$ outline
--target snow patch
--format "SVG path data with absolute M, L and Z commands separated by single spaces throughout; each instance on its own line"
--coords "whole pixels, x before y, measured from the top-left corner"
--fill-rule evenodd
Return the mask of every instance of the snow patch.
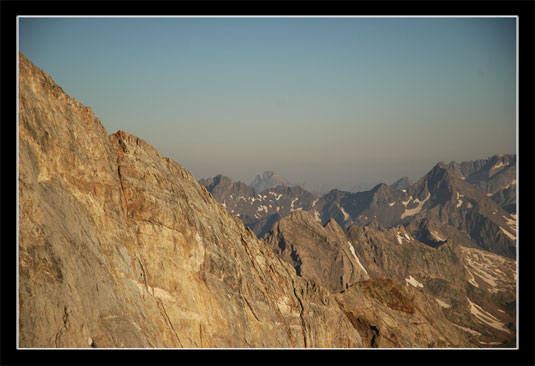
M 468 280 L 469 283 L 478 288 L 479 288 L 479 286 L 477 282 L 476 282 L 474 277 L 471 271 L 467 269 L 467 273 L 471 276 L 470 277 Z
M 298 199 L 298 197 L 297 197 L 293 200 L 292 200 L 291 204 L 291 208 L 290 210 L 291 212 L 296 211 L 294 208 L 294 204 Z
M 344 221 L 348 221 L 350 216 L 349 217 L 349 213 L 348 215 L 347 212 L 345 212 L 344 208 L 339 205 L 339 207 L 344 217 Z
M 421 287 L 423 288 L 424 286 L 410 275 L 409 278 L 405 278 L 407 286 L 408 284 L 413 285 L 411 286 L 418 288 L 416 287 Z
M 511 333 L 509 329 L 501 322 L 495 317 L 491 314 L 487 312 L 482 308 L 478 305 L 471 302 L 470 298 L 467 298 L 469 302 L 470 306 L 470 311 L 477 319 L 486 324 L 496 329 L 509 333 Z
M 452 305 L 445 303 L 447 302 L 441 301 L 442 300 L 436 298 L 435 301 L 436 299 L 436 301 L 441 307 L 446 308 L 450 308 L 451 306 Z
M 499 228 L 504 232 L 504 234 L 507 236 L 512 240 L 515 241 L 515 246 L 516 244 L 516 236 L 510 233 L 502 227 Z
M 402 244 L 402 241 L 401 232 L 398 231 L 396 234 L 396 236 L 397 240 L 400 245 Z
M 469 282 L 475 285 L 475 280 L 474 275 L 487 284 L 487 292 L 494 293 L 514 290 L 515 285 L 513 277 L 516 275 L 516 265 L 514 260 L 510 260 L 498 255 L 474 248 L 461 248 L 464 254 L 465 267 L 471 278 Z
M 458 200 L 456 208 L 457 207 L 458 208 L 462 205 L 463 201 L 462 200 Z
M 347 243 L 349 246 L 350 250 L 354 257 L 357 263 L 363 270 L 367 275 L 368 273 L 361 263 L 355 252 L 353 245 L 349 242 L 351 241 L 347 241 Z
M 319 199 L 315 199 L 312 204 L 312 208 L 313 207 L 315 206 Z
M 511 219 L 507 217 L 504 216 L 504 218 L 507 222 L 507 223 L 515 232 L 516 234 L 516 219 Z M 513 216 L 512 214 L 511 216 Z
M 265 213 L 268 213 L 268 209 L 267 206 L 263 205 L 262 205 L 258 207 L 257 210 L 258 211 L 265 211 Z
M 401 215 L 401 219 L 408 216 L 412 216 L 416 214 L 421 211 L 422 208 L 425 203 L 430 197 L 430 193 L 429 192 L 427 196 L 423 201 L 419 201 L 419 199 L 415 199 L 414 202 L 418 203 L 418 206 L 412 209 L 406 209 L 405 212 Z M 406 206 L 405 202 L 403 202 L 405 206 Z
M 394 204 L 395 206 L 395 202 L 388 203 L 388 204 L 391 208 Z
M 476 336 L 480 336 L 482 334 L 478 332 L 469 328 L 463 327 L 452 323 L 453 325 L 462 330 L 471 334 L 472 335 Z
M 431 230 L 430 233 L 433 239 L 437 240 L 438 241 L 443 241 L 447 240 L 443 238 L 435 231 Z

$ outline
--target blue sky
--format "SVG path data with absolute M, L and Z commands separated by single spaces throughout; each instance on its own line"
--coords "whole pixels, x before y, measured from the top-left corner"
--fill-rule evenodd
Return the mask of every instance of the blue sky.
M 474 160 L 502 153 L 516 153 L 516 18 L 19 18 L 19 50 L 46 72 L 70 95 L 92 108 L 109 133 L 124 130 L 146 140 L 161 152 L 189 169 L 198 179 L 220 173 L 248 183 L 265 169 L 275 170 L 293 182 L 314 185 L 329 184 L 342 187 L 361 183 L 384 182 L 389 184 L 405 174 L 417 180 L 438 162 Z

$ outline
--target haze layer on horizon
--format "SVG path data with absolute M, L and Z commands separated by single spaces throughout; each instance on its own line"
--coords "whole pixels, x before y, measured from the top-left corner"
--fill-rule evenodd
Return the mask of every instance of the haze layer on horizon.
M 105 18 L 23 18 L 19 20 L 19 50 L 52 77 L 70 95 L 92 108 L 109 133 L 124 130 L 145 140 L 192 172 L 197 179 L 221 174 L 249 183 L 265 169 L 275 170 L 292 182 L 319 185 L 345 186 L 374 182 L 390 183 L 406 174 L 415 181 L 439 162 L 475 160 L 502 153 L 516 153 L 516 18 Z

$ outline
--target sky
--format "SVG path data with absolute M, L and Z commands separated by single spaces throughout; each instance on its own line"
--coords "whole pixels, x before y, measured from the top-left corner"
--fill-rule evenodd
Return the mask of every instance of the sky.
M 516 153 L 516 18 L 190 18 L 148 18 L 19 18 L 19 50 L 37 66 L 50 75 L 65 92 L 91 108 L 109 133 L 123 130 L 143 139 L 186 168 L 198 179 L 219 174 L 248 183 L 265 170 L 274 170 L 292 182 L 312 188 L 326 185 L 343 188 L 358 184 L 391 183 L 405 175 L 416 181 L 438 162 L 464 161 L 488 158 L 493 154 Z

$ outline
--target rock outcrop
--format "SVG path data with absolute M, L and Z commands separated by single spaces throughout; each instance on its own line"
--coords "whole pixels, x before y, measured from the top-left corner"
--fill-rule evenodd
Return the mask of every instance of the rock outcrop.
M 434 332 L 432 322 L 418 329 L 426 332 L 427 337 L 410 337 L 399 343 L 367 340 L 371 329 L 363 328 L 353 318 L 362 305 L 375 307 L 375 314 L 387 314 L 396 321 L 380 323 L 380 334 L 417 331 L 414 320 L 427 322 L 423 316 L 391 307 L 391 298 L 380 291 L 359 291 L 349 288 L 350 299 L 346 301 L 344 294 L 333 295 L 314 281 L 297 276 L 293 267 L 278 256 L 220 204 L 179 164 L 162 156 L 145 141 L 121 131 L 109 136 L 92 111 L 64 93 L 51 78 L 20 54 L 19 163 L 19 347 L 179 347 L 197 348 L 302 347 L 366 347 L 384 344 L 407 347 L 436 347 L 469 346 L 463 332 L 451 327 L 446 331 Z M 372 321 L 365 314 L 360 317 L 366 325 Z

